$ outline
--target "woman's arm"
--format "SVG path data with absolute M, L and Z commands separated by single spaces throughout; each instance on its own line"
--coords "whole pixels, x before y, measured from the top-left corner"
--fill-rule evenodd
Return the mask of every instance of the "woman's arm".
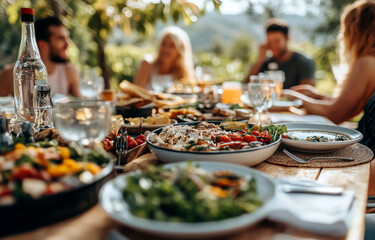
M 335 123 L 340 123 L 349 119 L 360 113 L 363 109 L 368 99 L 375 89 L 375 72 L 374 67 L 375 61 L 375 57 L 362 57 L 356 61 L 351 72 L 346 80 L 341 93 L 339 97 L 331 100 L 321 100 L 313 99 L 295 91 L 288 91 L 286 93 L 303 100 L 303 106 L 309 114 L 315 114 L 325 116 Z
M 133 79 L 133 83 L 144 88 L 146 88 L 150 82 L 151 75 L 153 64 L 148 61 L 145 58 L 141 63 L 139 68 Z

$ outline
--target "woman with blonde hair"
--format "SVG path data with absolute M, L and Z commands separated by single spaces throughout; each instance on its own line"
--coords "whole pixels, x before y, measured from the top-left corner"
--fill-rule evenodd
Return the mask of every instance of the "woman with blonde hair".
M 185 85 L 196 86 L 196 81 L 193 63 L 191 46 L 189 38 L 186 32 L 180 28 L 175 26 L 169 26 L 162 30 L 158 37 L 158 46 L 159 46 L 157 58 L 154 60 L 148 56 L 143 60 L 134 78 L 134 83 L 144 88 L 161 92 L 165 91 L 174 87 L 177 82 Z
M 315 114 L 325 116 L 335 123 L 340 123 L 350 119 L 363 111 L 367 102 L 373 94 L 375 89 L 375 1 L 371 0 L 359 0 L 345 7 L 341 17 L 341 25 L 339 36 L 341 57 L 341 61 L 347 64 L 348 68 L 348 73 L 342 84 L 340 94 L 336 97 L 329 97 L 319 94 L 315 89 L 310 86 L 302 85 L 291 88 L 293 90 L 284 90 L 286 95 L 303 100 L 303 106 L 306 110 L 308 114 Z

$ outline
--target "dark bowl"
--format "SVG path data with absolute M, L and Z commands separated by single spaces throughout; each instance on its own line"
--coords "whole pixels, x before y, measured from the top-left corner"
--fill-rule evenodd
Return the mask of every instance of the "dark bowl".
M 124 119 L 127 118 L 140 117 L 144 117 L 151 116 L 152 114 L 152 112 L 153 106 L 150 106 L 142 108 L 130 108 L 126 107 L 116 106 L 116 114 L 118 114 L 122 115 Z
M 103 170 L 95 176 L 94 181 L 88 184 L 83 184 L 76 187 L 53 195 L 41 197 L 37 199 L 30 199 L 18 202 L 14 204 L 0 207 L 0 237 L 12 234 L 15 234 L 27 231 L 61 221 L 77 215 L 87 210 L 96 204 L 98 200 L 98 194 L 100 189 L 105 182 L 113 178 L 113 163 L 112 159 Z

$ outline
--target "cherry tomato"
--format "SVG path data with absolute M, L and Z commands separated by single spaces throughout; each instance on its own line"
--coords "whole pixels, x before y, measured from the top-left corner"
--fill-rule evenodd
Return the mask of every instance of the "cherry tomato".
M 264 143 L 268 143 L 266 144 L 270 143 L 270 136 L 268 132 L 266 131 L 264 131 L 260 133 L 259 137 L 261 137 L 259 140 Z
M 241 141 L 242 139 L 240 135 L 236 134 L 234 134 L 230 133 L 229 135 L 228 133 L 229 138 L 233 141 Z
M 260 135 L 260 132 L 258 131 L 254 131 L 254 129 L 251 133 L 253 134 L 251 135 L 258 136 Z
M 232 140 L 226 135 L 220 137 L 220 142 L 229 142 Z
M 36 170 L 36 169 L 29 165 L 22 165 L 20 166 L 12 169 L 11 178 L 14 180 L 21 180 L 25 178 L 40 178 L 40 176 Z
M 257 141 L 257 138 L 255 136 L 251 135 L 245 135 L 242 140 L 242 141 L 246 142 L 250 142 Z
M 145 142 L 146 138 L 142 133 L 141 135 L 137 136 L 136 139 L 137 141 L 137 139 L 143 141 L 141 142 Z
M 288 136 L 286 135 L 282 135 L 282 138 L 288 138 Z
M 138 144 L 139 145 L 143 144 L 145 142 L 140 139 L 136 138 L 135 140 Z
M 243 146 L 244 143 L 241 144 L 241 142 L 234 142 L 230 144 L 230 148 L 235 149 L 242 149 L 244 145 Z
M 129 140 L 128 143 L 128 149 L 131 149 L 136 147 L 140 144 L 137 143 L 137 140 L 136 142 L 133 138 Z

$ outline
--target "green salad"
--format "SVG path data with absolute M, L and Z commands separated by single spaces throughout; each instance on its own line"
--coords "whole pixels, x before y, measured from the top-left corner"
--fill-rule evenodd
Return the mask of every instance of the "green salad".
M 146 171 L 131 175 L 126 178 L 127 185 L 123 192 L 124 199 L 127 203 L 132 214 L 139 217 L 154 220 L 174 222 L 201 222 L 221 220 L 236 217 L 243 214 L 255 211 L 262 206 L 262 202 L 257 193 L 256 182 L 255 178 L 245 179 L 229 171 L 224 171 L 208 172 L 196 165 L 189 163 L 184 167 L 175 167 L 166 169 L 161 167 L 151 167 Z

